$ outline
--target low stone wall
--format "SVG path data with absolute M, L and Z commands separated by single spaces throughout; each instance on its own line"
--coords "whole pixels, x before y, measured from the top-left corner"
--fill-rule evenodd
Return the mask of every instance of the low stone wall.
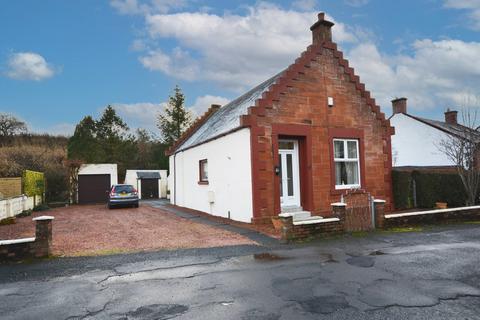
M 29 238 L 10 240 L 0 240 L 0 262 L 15 261 L 36 258 L 43 258 L 51 255 L 52 237 L 52 222 L 55 217 L 49 216 L 40 216 L 42 217 L 32 218 L 36 225 L 35 238 Z
M 472 221 L 480 219 L 480 206 L 471 206 L 469 207 L 465 207 L 446 209 L 442 209 L 423 211 L 412 212 L 392 214 L 388 214 L 384 216 L 384 220 L 383 227 L 387 228 L 400 227 L 406 227 L 414 225 L 429 224 L 436 224 L 454 222 Z
M 285 214 L 280 214 L 280 218 L 282 223 L 281 233 L 281 238 L 282 242 L 286 243 L 305 240 L 309 239 L 322 238 L 340 234 L 347 232 L 346 225 L 346 220 L 347 214 L 355 214 L 353 210 L 347 211 L 347 204 L 340 202 L 331 204 L 332 212 L 332 217 L 315 219 L 302 221 L 295 221 L 294 223 L 292 216 Z M 380 217 L 375 219 L 375 223 L 376 227 L 383 227 L 384 220 L 385 200 L 374 200 L 375 217 Z M 372 230 L 374 227 L 366 226 L 365 230 Z

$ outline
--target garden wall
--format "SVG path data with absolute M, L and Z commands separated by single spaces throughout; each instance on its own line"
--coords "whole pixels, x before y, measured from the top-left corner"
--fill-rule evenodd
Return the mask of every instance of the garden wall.
M 35 223 L 35 238 L 29 238 L 9 240 L 0 240 L 0 262 L 4 262 L 47 257 L 51 255 L 52 237 L 52 222 L 55 217 L 47 216 L 40 216 L 42 217 L 32 218 Z

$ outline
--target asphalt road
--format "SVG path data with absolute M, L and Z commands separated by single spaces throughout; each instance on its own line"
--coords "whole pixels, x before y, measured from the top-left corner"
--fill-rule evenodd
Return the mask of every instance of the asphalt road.
M 301 319 L 480 319 L 480 225 L 464 225 L 437 228 L 422 232 L 383 234 L 376 233 L 363 237 L 348 237 L 292 247 L 276 246 L 272 247 L 252 246 L 159 252 L 89 258 L 56 259 L 29 264 L 0 266 L 0 319 Z

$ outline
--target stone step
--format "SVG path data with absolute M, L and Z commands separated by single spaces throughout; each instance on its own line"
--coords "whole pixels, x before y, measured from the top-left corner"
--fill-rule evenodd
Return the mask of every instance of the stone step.
M 293 221 L 295 221 L 307 219 L 311 217 L 311 213 L 307 211 L 299 211 L 295 212 L 283 212 L 279 215 L 282 217 L 289 217 L 291 216 Z
M 283 206 L 281 209 L 282 213 L 301 212 L 304 209 L 300 206 Z
M 338 222 L 341 220 L 338 218 L 319 218 L 315 216 L 310 219 L 299 221 L 293 221 L 293 224 L 296 225 L 303 225 L 316 224 L 334 222 Z

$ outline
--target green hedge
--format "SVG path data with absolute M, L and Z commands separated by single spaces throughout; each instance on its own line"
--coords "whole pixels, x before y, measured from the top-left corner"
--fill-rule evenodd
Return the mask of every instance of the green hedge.
M 413 198 L 412 181 L 411 172 L 395 171 L 395 169 L 392 173 L 393 193 L 395 208 L 398 209 L 409 209 L 414 206 L 413 202 Z
M 40 172 L 31 171 L 26 169 L 23 174 L 23 193 L 28 196 L 43 196 L 45 189 L 45 181 L 44 174 Z
M 393 192 L 396 209 L 409 209 L 414 208 L 414 191 L 416 194 L 416 200 L 417 208 L 434 208 L 436 202 L 446 202 L 449 207 L 459 207 L 465 205 L 467 197 L 464 187 L 460 178 L 457 174 L 449 173 L 444 173 L 417 171 L 408 172 L 404 171 L 398 171 L 394 170 L 392 173 Z

